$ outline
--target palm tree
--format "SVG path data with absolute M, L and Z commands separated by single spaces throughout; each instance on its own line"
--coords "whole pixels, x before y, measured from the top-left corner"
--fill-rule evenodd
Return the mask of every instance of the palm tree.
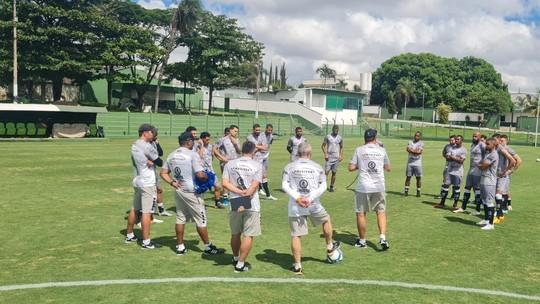
M 538 97 L 533 96 L 529 94 L 526 94 L 528 95 L 518 97 L 517 100 L 517 105 L 518 109 L 517 110 L 524 113 L 528 113 L 532 114 L 536 116 L 536 113 L 538 101 Z
M 348 83 L 343 79 L 339 79 L 336 85 L 336 88 L 344 90 L 346 90 Z
M 404 78 L 405 79 L 400 79 L 396 88 L 396 95 L 401 97 L 404 101 L 404 111 L 403 116 L 406 120 L 406 111 L 407 105 L 409 102 L 411 98 L 415 100 L 415 88 L 414 84 L 410 79 Z
M 173 16 L 170 27 L 170 32 L 167 43 L 166 42 L 165 52 L 158 74 L 154 111 L 157 113 L 158 111 L 160 93 L 160 89 L 164 68 L 167 64 L 170 55 L 176 47 L 176 41 L 177 35 L 183 36 L 192 32 L 200 18 L 199 17 L 202 10 L 202 6 L 199 0 L 182 0 Z
M 323 64 L 323 65 L 316 69 L 316 73 L 320 75 L 320 79 L 321 77 L 323 80 L 323 87 L 327 86 L 326 85 L 326 80 L 329 79 L 334 79 L 335 82 L 336 76 L 336 71 L 328 66 L 327 64 Z

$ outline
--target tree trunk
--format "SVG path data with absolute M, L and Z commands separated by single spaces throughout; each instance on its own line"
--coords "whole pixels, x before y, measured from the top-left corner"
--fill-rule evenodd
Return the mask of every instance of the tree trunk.
M 107 99 L 108 109 L 110 110 L 112 106 L 112 89 L 113 81 L 109 79 L 107 79 Z
M 210 84 L 209 89 L 209 96 L 208 111 L 208 115 L 211 115 L 212 107 L 212 97 L 214 88 L 213 84 Z
M 61 77 L 57 77 L 53 79 L 52 78 L 53 92 L 53 101 L 60 101 L 62 96 L 63 80 L 63 78 Z
M 182 104 L 182 108 L 185 113 L 186 110 L 186 94 L 187 84 L 185 81 L 184 84 L 183 97 Z

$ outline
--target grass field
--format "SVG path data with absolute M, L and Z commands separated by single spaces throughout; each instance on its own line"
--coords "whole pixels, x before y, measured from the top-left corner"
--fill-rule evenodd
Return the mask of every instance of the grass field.
M 3 172 L 0 210 L 3 220 L 0 254 L 0 303 L 148 303 L 159 302 L 288 303 L 318 303 L 340 301 L 348 303 L 524 303 L 532 300 L 480 294 L 471 292 L 338 283 L 312 284 L 309 279 L 375 280 L 484 289 L 540 297 L 540 227 L 537 216 L 540 212 L 536 187 L 540 176 L 539 149 L 516 147 L 525 164 L 513 177 L 512 188 L 514 210 L 495 231 L 480 231 L 475 216 L 431 208 L 440 187 L 442 167 L 440 152 L 443 142 L 425 142 L 423 198 L 401 196 L 404 178 L 406 140 L 383 139 L 394 170 L 387 175 L 388 209 L 388 237 L 392 247 L 385 253 L 376 249 L 378 236 L 373 213 L 369 216 L 368 240 L 374 246 L 360 251 L 351 245 L 357 234 L 352 204 L 353 192 L 344 189 L 356 176 L 345 171 L 353 150 L 360 142 L 360 138 L 346 138 L 346 156 L 338 175 L 337 192 L 324 194 L 322 202 L 332 216 L 336 239 L 343 242 L 344 261 L 336 266 L 325 263 L 324 242 L 319 229 L 311 228 L 310 235 L 303 239 L 305 277 L 293 282 L 211 282 L 105 285 L 2 291 L 2 286 L 33 283 L 133 279 L 187 278 L 200 277 L 292 279 L 287 269 L 291 263 L 286 198 L 279 190 L 282 169 L 287 162 L 286 139 L 280 139 L 272 146 L 270 184 L 279 202 L 262 202 L 263 235 L 255 239 L 254 247 L 248 260 L 254 268 L 247 274 L 234 274 L 231 264 L 227 211 L 208 208 L 210 238 L 214 243 L 227 249 L 226 254 L 213 258 L 201 258 L 202 246 L 192 225 L 187 228 L 185 240 L 190 253 L 180 258 L 174 254 L 174 218 L 164 218 L 165 223 L 152 226 L 152 239 L 166 246 L 158 250 L 144 251 L 134 244 L 124 244 L 125 218 L 132 196 L 129 150 L 132 139 L 115 139 L 91 141 L 0 142 Z M 315 149 L 314 160 L 321 160 L 320 137 L 310 137 Z M 173 138 L 162 138 L 162 144 L 167 154 L 177 145 Z M 173 208 L 172 191 L 166 187 L 166 207 Z

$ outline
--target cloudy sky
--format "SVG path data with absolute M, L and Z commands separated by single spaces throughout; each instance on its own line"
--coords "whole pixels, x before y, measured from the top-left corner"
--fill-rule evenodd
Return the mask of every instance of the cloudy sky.
M 339 73 L 347 73 L 351 79 L 358 79 L 361 72 L 374 72 L 382 62 L 393 56 L 406 52 L 418 53 L 427 52 L 448 57 L 478 56 L 492 63 L 513 92 L 533 91 L 540 86 L 540 0 L 394 0 L 342 0 L 338 1 L 318 0 L 202 0 L 205 9 L 237 19 L 246 32 L 265 45 L 265 65 L 286 63 L 290 83 L 299 84 L 303 79 L 316 79 L 315 69 L 323 63 L 327 63 Z M 175 5 L 174 0 L 134 0 L 146 8 L 163 8 Z M 179 61 L 182 56 L 180 51 L 173 56 Z

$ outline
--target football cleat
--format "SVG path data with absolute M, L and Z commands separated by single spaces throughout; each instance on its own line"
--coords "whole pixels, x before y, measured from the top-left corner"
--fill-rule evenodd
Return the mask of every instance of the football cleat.
M 205 255 L 212 255 L 223 254 L 225 251 L 225 249 L 221 248 L 217 248 L 215 245 L 211 244 L 203 251 L 204 256 Z
M 357 239 L 355 243 L 354 242 L 354 247 L 359 248 L 367 248 L 367 243 L 365 242 L 361 242 L 360 239 Z
M 126 236 L 125 239 L 125 243 L 135 243 L 139 240 L 138 239 L 135 235 L 132 237 L 131 238 Z
M 303 275 L 303 268 L 297 268 L 293 265 L 290 269 L 291 272 L 296 275 Z
M 379 242 L 381 246 L 384 251 L 389 249 L 390 247 L 389 242 L 385 239 L 380 239 L 380 242 Z

